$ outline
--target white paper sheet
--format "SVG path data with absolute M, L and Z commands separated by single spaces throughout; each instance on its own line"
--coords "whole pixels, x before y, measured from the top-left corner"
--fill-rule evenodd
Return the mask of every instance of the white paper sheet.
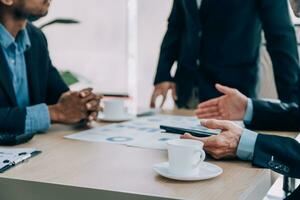
M 166 149 L 166 141 L 179 138 L 181 136 L 176 134 L 162 133 L 162 131 L 159 127 L 162 125 L 175 125 L 181 127 L 196 128 L 203 129 L 200 125 L 199 127 L 200 121 L 195 117 L 178 116 L 170 115 L 160 115 L 138 118 L 138 119 L 127 122 L 117 124 L 113 124 L 91 129 L 89 130 L 66 136 L 65 137 L 69 139 L 73 139 L 92 142 L 103 142 L 133 146 L 144 148 L 159 149 Z
M 3 161 L 7 160 L 12 162 L 13 161 L 14 161 L 20 157 L 20 154 L 30 154 L 35 151 L 36 151 L 36 149 L 30 148 L 18 148 L 14 149 L 10 148 L 0 148 L 0 169 L 7 165 L 8 164 Z

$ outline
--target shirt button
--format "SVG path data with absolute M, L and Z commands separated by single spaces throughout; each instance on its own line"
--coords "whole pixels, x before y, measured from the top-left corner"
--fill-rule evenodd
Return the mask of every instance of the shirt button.
M 268 164 L 270 168 L 273 168 L 275 165 L 276 164 L 272 161 L 271 160 Z
M 200 60 L 198 58 L 196 61 L 196 64 L 199 68 L 200 64 Z
M 288 168 L 290 167 L 284 166 L 283 170 L 285 173 L 289 173 L 290 169 Z
M 15 60 L 12 59 L 11 62 L 13 64 L 15 64 Z

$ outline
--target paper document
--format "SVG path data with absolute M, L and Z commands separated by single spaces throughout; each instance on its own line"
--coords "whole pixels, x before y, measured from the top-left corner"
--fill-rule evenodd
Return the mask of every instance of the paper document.
M 113 124 L 91 129 L 89 130 L 66 136 L 66 138 L 79 140 L 93 142 L 103 142 L 133 146 L 145 148 L 158 149 L 166 149 L 166 141 L 179 138 L 181 136 L 176 134 L 162 133 L 162 130 L 159 128 L 161 124 L 168 125 L 174 125 L 182 127 L 197 128 L 201 128 L 199 119 L 195 117 L 178 116 L 170 115 L 163 115 L 159 114 L 159 115 L 152 116 L 139 118 L 131 121 L 117 124 Z
M 32 148 L 20 148 L 16 149 L 8 148 L 0 148 L 0 170 L 2 173 L 2 169 L 9 165 L 14 165 L 31 157 L 34 152 L 37 152 L 36 149 Z

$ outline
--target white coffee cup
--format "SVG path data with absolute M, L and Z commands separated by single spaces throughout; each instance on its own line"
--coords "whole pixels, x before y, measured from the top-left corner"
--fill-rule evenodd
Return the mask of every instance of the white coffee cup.
M 118 118 L 124 117 L 126 113 L 125 111 L 124 100 L 118 99 L 113 99 L 109 100 L 104 100 L 103 103 L 104 107 L 103 110 L 103 114 L 105 118 L 115 119 Z
M 176 175 L 183 176 L 195 176 L 195 175 L 199 174 L 200 164 L 204 161 L 205 157 L 205 153 L 203 149 L 204 144 L 200 141 L 187 139 L 174 139 L 176 140 L 171 140 L 167 142 L 168 155 L 169 159 L 169 172 Z

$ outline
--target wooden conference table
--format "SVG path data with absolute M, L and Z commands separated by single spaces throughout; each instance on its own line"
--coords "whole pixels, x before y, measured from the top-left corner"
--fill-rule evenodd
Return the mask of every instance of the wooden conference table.
M 229 161 L 219 161 L 209 160 L 209 162 L 216 164 L 224 169 L 224 173 L 218 177 L 210 180 L 195 182 L 181 182 L 166 179 L 157 175 L 152 169 L 153 165 L 167 160 L 167 155 L 166 151 L 145 149 L 102 143 L 95 143 L 64 139 L 63 136 L 71 134 L 78 131 L 65 126 L 55 125 L 50 129 L 48 133 L 35 136 L 31 141 L 18 147 L 23 148 L 27 147 L 40 149 L 43 153 L 29 160 L 29 161 L 19 165 L 0 175 L 0 200 L 71 200 L 110 199 L 115 200 L 122 199 L 126 200 L 145 199 L 238 199 L 262 199 L 266 194 L 271 185 L 271 171 L 267 169 L 261 169 L 252 167 L 250 163 L 235 160 Z M 173 114 L 191 115 L 193 112 L 181 110 L 170 111 L 164 113 Z M 297 133 L 276 133 L 285 136 L 295 137 Z

